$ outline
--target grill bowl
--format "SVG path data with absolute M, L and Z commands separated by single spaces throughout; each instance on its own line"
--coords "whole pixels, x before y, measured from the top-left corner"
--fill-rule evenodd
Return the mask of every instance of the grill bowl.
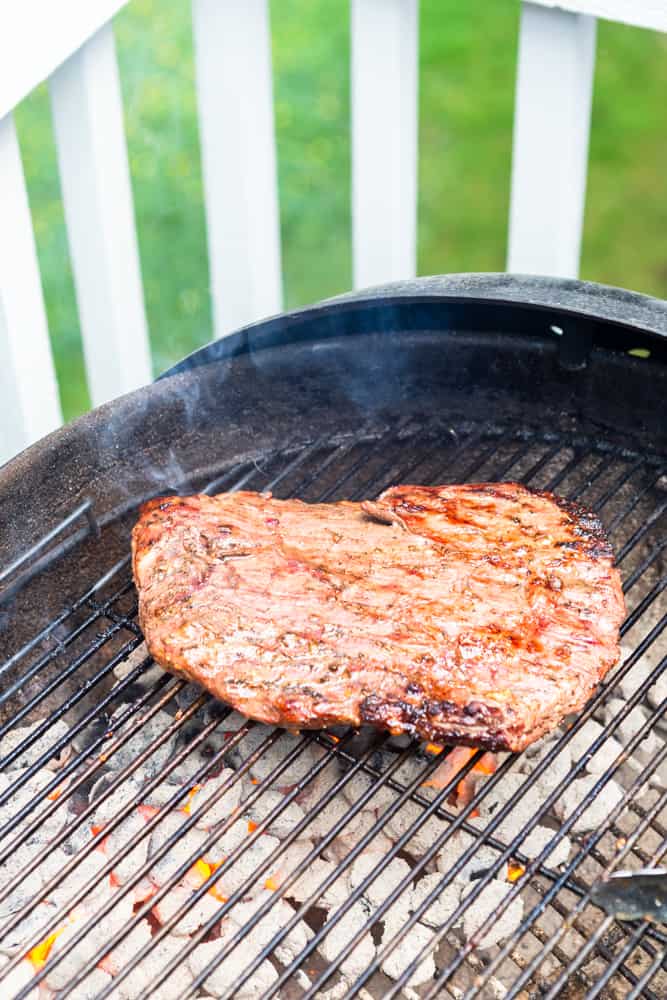
M 487 858 L 459 915 L 444 921 L 423 950 L 436 953 L 440 977 L 419 988 L 485 997 L 502 982 L 514 997 L 524 988 L 555 996 L 566 986 L 578 996 L 662 996 L 666 987 L 660 969 L 666 938 L 652 924 L 615 925 L 590 905 L 587 893 L 593 881 L 621 859 L 624 867 L 659 861 L 665 840 L 664 786 L 649 783 L 664 763 L 662 738 L 595 831 L 577 836 L 566 866 L 550 867 L 544 855 L 522 851 L 531 817 L 523 817 L 509 838 L 497 809 L 481 827 L 472 815 L 510 775 L 524 774 L 524 782 L 499 808 L 507 812 L 523 800 L 577 739 L 578 755 L 540 810 L 559 836 L 554 816 L 569 784 L 587 772 L 587 760 L 638 706 L 645 708 L 645 737 L 656 732 L 663 713 L 650 694 L 663 667 L 664 633 L 665 422 L 667 309 L 655 300 L 582 283 L 486 276 L 424 280 L 342 299 L 264 323 L 200 350 L 154 385 L 109 404 L 42 441 L 0 471 L 2 634 L 0 734 L 41 722 L 46 743 L 39 765 L 58 755 L 56 722 L 79 728 L 69 766 L 74 784 L 125 723 L 117 713 L 123 704 L 138 727 L 138 754 L 162 738 L 142 716 L 189 701 L 181 686 L 143 662 L 127 559 L 128 536 L 139 502 L 161 492 L 250 488 L 311 500 L 371 497 L 391 483 L 515 479 L 578 499 L 598 510 L 612 537 L 625 584 L 629 613 L 624 629 L 625 659 L 572 729 L 532 764 L 509 757 L 463 812 L 451 807 L 448 789 L 435 801 L 421 787 L 434 760 L 370 734 L 310 735 L 289 750 L 298 756 L 315 746 L 342 789 L 361 772 L 375 795 L 384 787 L 385 810 L 411 803 L 417 814 L 392 856 L 409 859 L 414 878 L 429 868 L 431 859 L 410 852 L 410 843 L 433 814 L 444 846 L 467 833 L 471 858 Z M 502 877 L 509 860 L 528 870 L 511 892 L 524 903 L 522 919 L 505 944 L 479 950 L 473 935 L 464 949 L 452 943 L 452 926 L 462 923 L 495 875 Z M 303 912 L 317 936 L 300 959 L 277 963 L 273 994 L 310 996 L 332 984 L 344 960 L 326 949 L 344 915 L 325 911 L 317 897 Z M 225 723 L 205 695 L 171 723 L 177 747 L 187 755 Z M 349 990 L 369 989 L 374 997 L 395 995 L 415 969 L 387 976 L 381 952 L 365 979 L 347 975 Z M 388 955 L 403 947 L 416 962 L 423 938 L 422 912 L 406 912 L 392 939 L 382 941 Z M 234 761 L 237 776 L 259 744 L 262 727 L 249 727 L 230 737 L 219 762 Z M 392 900 L 369 904 L 370 882 L 365 877 L 351 893 L 370 909 L 358 935 L 377 930 Z M 622 765 L 611 758 L 582 805 L 600 799 Z M 0 796 L 9 802 L 22 788 L 3 745 L 3 763 L 11 785 Z M 390 819 L 384 812 L 374 835 L 359 835 L 352 850 L 372 854 L 374 839 Z M 590 719 L 604 727 L 596 741 L 582 748 L 577 735 Z M 155 983 L 186 963 L 185 952 L 155 967 Z M 41 792 L 23 808 L 30 819 L 38 808 L 65 808 Z M 442 873 L 439 894 L 458 877 L 455 863 Z M 498 901 L 497 920 L 513 905 L 510 897 Z M 561 840 L 576 821 L 565 811 Z M 250 917 L 240 936 L 252 934 L 258 918 Z M 410 782 L 404 772 L 410 761 L 420 769 Z M 119 682 L 119 668 L 130 660 L 132 672 Z M 179 836 L 171 837 L 166 851 L 178 850 Z M 25 739 L 25 752 L 38 743 L 34 734 Z M 277 736 L 265 732 L 267 755 Z M 84 809 L 87 782 L 77 788 Z M 219 903 L 233 917 L 235 902 Z M 639 732 L 629 753 L 646 741 Z M 302 780 L 315 780 L 314 763 Z M 269 772 L 267 790 L 280 779 Z

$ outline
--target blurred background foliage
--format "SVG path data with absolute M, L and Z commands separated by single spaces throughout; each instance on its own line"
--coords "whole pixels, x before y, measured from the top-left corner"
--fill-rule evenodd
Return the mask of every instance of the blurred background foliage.
M 422 274 L 504 269 L 506 245 L 518 15 L 518 0 L 421 0 L 420 39 L 418 272 Z M 155 373 L 211 338 L 211 323 L 189 0 L 134 0 L 115 19 L 132 182 Z M 271 0 L 276 125 L 286 308 L 295 307 L 350 288 L 351 281 L 349 95 L 349 0 Z M 582 277 L 667 297 L 667 35 L 600 22 L 582 268 Z M 65 416 L 69 419 L 89 407 L 46 88 L 41 86 L 18 108 L 17 117 Z

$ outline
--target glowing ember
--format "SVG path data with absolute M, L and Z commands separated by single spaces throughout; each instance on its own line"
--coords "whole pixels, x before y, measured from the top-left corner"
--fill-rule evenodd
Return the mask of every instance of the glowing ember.
M 258 824 L 251 820 L 247 822 L 247 829 L 249 834 L 251 834 L 258 828 Z
M 136 807 L 138 811 L 146 823 L 153 818 L 159 811 L 159 807 L 152 806 L 145 804 L 141 804 Z
M 434 755 L 439 755 L 443 751 L 444 747 L 438 744 L 428 742 L 425 746 L 425 750 L 427 754 Z
M 202 859 L 198 859 L 190 871 L 190 875 L 201 885 L 210 878 L 213 873 L 224 863 L 224 859 L 215 863 L 208 863 Z M 220 902 L 227 902 L 228 897 L 224 896 L 218 885 L 213 885 L 206 891 Z
M 65 786 L 62 784 L 53 789 L 47 796 L 47 800 L 56 801 L 62 794 L 64 790 Z
M 507 868 L 507 881 L 514 883 L 525 874 L 525 868 L 519 862 L 509 862 Z
M 185 813 L 186 815 L 190 815 L 192 807 L 192 801 L 194 797 L 201 787 L 201 785 L 195 784 L 188 794 L 188 798 L 186 804 L 181 807 L 181 811 Z
M 283 879 L 280 872 L 276 872 L 276 873 L 268 878 L 265 882 L 265 888 L 271 891 L 275 891 L 279 888 L 282 883 Z
M 465 765 L 475 753 L 475 749 L 464 747 L 455 747 L 447 756 L 426 781 L 422 783 L 424 787 L 431 787 L 437 789 L 443 789 L 452 779 Z
M 32 964 L 35 969 L 39 970 L 46 962 L 54 942 L 65 929 L 65 924 L 35 946 L 27 953 L 26 957 Z

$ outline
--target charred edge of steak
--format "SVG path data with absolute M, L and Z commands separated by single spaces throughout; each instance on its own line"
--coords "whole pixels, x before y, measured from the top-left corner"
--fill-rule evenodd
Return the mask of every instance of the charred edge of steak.
M 452 743 L 496 751 L 509 751 L 521 748 L 522 740 L 513 738 L 507 727 L 508 720 L 499 709 L 474 701 L 464 706 L 448 701 L 425 700 L 417 705 L 400 700 L 387 700 L 377 695 L 367 695 L 358 707 L 361 722 L 383 729 L 399 729 L 422 739 L 443 744 Z
M 574 531 L 580 542 L 562 543 L 564 547 L 577 548 L 583 548 L 590 558 L 596 560 L 609 559 L 613 564 L 614 560 L 614 553 L 602 523 L 596 514 L 586 507 L 556 494 L 545 491 L 531 491 L 553 502 L 564 511 L 574 524 Z

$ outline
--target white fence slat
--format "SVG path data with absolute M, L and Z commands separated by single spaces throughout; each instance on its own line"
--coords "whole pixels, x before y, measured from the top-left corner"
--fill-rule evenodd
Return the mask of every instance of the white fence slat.
M 0 121 L 0 463 L 6 461 L 29 444 L 58 427 L 62 418 L 48 331 L 30 213 L 19 148 L 13 118 L 8 115 Z
M 95 31 L 109 20 L 129 0 L 13 0 L 4 0 L 0 5 L 0 117 L 10 111 L 36 86 L 48 77 L 61 63 L 81 46 Z
M 50 83 L 52 110 L 61 182 L 89 387 L 94 406 L 151 381 L 151 366 L 124 132 L 121 96 L 112 26 L 106 24 L 52 76 Z
M 235 328 L 279 311 L 282 303 L 281 262 L 269 17 L 268 0 L 193 0 L 193 17 L 199 121 L 206 210 L 210 276 L 215 336 L 222 336 Z
M 351 11 L 352 210 L 354 285 L 358 288 L 389 281 L 414 277 L 416 270 L 418 72 L 418 0 L 352 0 Z
M 534 0 L 539 4 L 546 7 L 563 9 L 572 12 L 585 14 L 599 18 L 644 28 L 653 29 L 667 32 L 667 5 L 664 0 Z
M 588 158 L 588 147 L 595 54 L 596 22 L 594 18 L 536 6 L 532 3 L 522 3 L 514 129 L 508 263 L 508 271 L 576 277 L 578 273 L 583 222 Z

